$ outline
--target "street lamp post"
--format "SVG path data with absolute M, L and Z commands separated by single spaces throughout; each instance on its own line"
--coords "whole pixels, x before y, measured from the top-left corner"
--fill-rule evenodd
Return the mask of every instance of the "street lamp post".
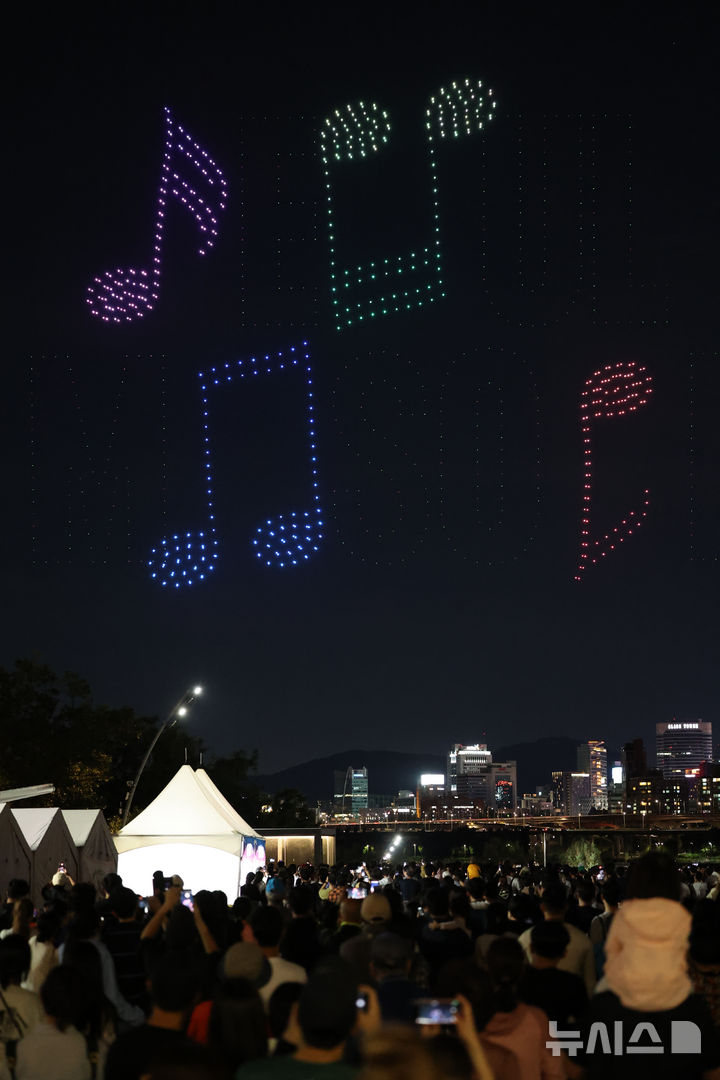
M 129 794 L 127 800 L 122 822 L 123 828 L 127 822 L 133 800 L 140 778 L 157 743 L 163 732 L 174 725 L 180 717 L 186 715 L 188 705 L 202 693 L 202 687 L 194 686 L 186 691 L 171 710 L 152 741 L 144 757 L 136 775 Z

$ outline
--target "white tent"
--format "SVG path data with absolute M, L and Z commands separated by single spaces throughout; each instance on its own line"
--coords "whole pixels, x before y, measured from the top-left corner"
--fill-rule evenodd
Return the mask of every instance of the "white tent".
M 32 853 L 14 816 L 8 803 L 0 803 L 0 894 L 5 898 L 9 881 L 14 878 L 23 879 L 31 883 L 32 875 Z
M 106 874 L 116 871 L 118 858 L 112 835 L 102 812 L 97 809 L 85 809 L 81 810 L 65 810 L 61 811 L 66 824 L 79 853 L 79 881 L 93 883 L 97 889 Z
M 195 776 L 198 781 L 219 807 L 221 811 L 234 828 L 245 835 L 262 839 L 259 833 L 246 823 L 242 817 L 222 794 L 204 768 L 198 768 L 195 772 Z
M 42 900 L 41 891 L 43 886 L 51 881 L 60 864 L 64 864 L 69 875 L 74 881 L 78 881 L 78 852 L 61 811 L 57 808 L 23 808 L 12 809 L 11 813 L 15 819 L 32 854 L 31 896 L 36 906 L 40 906 Z
M 206 774 L 198 776 L 189 765 L 184 765 L 151 804 L 123 828 L 114 840 L 119 855 L 118 870 L 126 886 L 141 894 L 151 892 L 153 871 L 162 870 L 167 877 L 178 873 L 188 888 L 197 891 L 204 889 L 224 891 L 231 902 L 237 897 L 245 874 L 265 862 L 264 840 L 230 806 Z

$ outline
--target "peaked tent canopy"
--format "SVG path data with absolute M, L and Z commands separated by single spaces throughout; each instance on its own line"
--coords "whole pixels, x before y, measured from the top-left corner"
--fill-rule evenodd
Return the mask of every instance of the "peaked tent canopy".
M 199 777 L 189 765 L 183 765 L 169 783 L 150 805 L 124 827 L 114 840 L 119 855 L 118 868 L 124 884 L 141 894 L 151 892 L 153 872 L 160 869 L 166 877 L 178 874 L 192 891 L 203 889 L 224 891 L 231 902 L 237 897 L 245 874 L 265 862 L 264 840 L 236 813 L 207 776 Z
M 198 768 L 195 772 L 195 777 L 216 802 L 223 813 L 236 830 L 247 836 L 262 838 L 258 832 L 248 825 L 220 791 L 204 768 Z
M 32 852 L 16 819 L 13 815 L 9 804 L 0 802 L 0 892 L 3 898 L 7 895 L 7 888 L 10 881 L 15 878 L 32 882 Z
M 112 835 L 102 812 L 98 808 L 84 810 L 65 810 L 61 811 L 66 824 L 79 853 L 79 880 L 93 883 L 98 890 L 105 875 L 116 870 L 118 858 Z
M 61 811 L 57 808 L 23 808 L 10 810 L 14 817 L 32 854 L 31 897 L 36 907 L 41 906 L 43 886 L 49 883 L 62 863 L 73 881 L 79 881 L 78 852 Z

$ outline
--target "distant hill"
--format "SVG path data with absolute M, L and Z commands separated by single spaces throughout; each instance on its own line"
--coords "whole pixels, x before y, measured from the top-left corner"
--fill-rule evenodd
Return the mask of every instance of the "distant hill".
M 374 751 L 354 749 L 306 762 L 269 775 L 260 775 L 253 779 L 262 789 L 272 793 L 286 787 L 298 788 L 310 802 L 332 798 L 335 769 L 344 771 L 350 766 L 358 768 L 366 766 L 368 770 L 368 791 L 374 795 L 392 795 L 403 789 L 416 790 L 418 776 L 422 773 L 445 773 L 446 763 L 444 757 L 391 751 Z
M 252 779 L 264 790 L 270 793 L 289 787 L 299 789 L 310 802 L 331 799 L 334 770 L 346 770 L 348 766 L 367 767 L 369 793 L 375 795 L 393 795 L 403 789 L 415 790 L 419 774 L 427 772 L 445 773 L 447 758 L 443 755 L 421 754 L 387 751 L 353 749 L 306 762 L 271 774 L 262 774 Z M 579 740 L 566 737 L 547 736 L 535 741 L 515 744 L 493 749 L 493 758 L 498 761 L 517 760 L 519 794 L 533 791 L 537 785 L 549 783 L 551 771 L 557 769 L 574 769 L 576 765 L 576 750 Z
M 519 794 L 532 793 L 537 786 L 550 784 L 550 773 L 555 770 L 575 770 L 577 766 L 576 752 L 581 740 L 562 736 L 547 736 L 532 742 L 523 742 L 493 749 L 493 759 L 498 761 L 517 760 L 517 767 Z

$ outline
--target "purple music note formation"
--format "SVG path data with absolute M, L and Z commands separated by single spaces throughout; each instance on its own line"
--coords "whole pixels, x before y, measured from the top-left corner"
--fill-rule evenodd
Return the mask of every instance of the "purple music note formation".
M 201 234 L 198 254 L 205 255 L 213 246 L 217 236 L 218 216 L 226 207 L 227 183 L 220 168 L 183 128 L 174 122 L 170 109 L 164 109 L 166 134 L 155 223 L 151 268 L 106 270 L 88 286 L 86 300 L 93 315 L 109 323 L 126 323 L 141 318 L 153 308 L 159 297 L 166 207 L 168 198 L 172 196 L 185 206 L 195 219 Z M 204 189 L 203 196 L 187 179 L 191 175 L 193 182 Z

